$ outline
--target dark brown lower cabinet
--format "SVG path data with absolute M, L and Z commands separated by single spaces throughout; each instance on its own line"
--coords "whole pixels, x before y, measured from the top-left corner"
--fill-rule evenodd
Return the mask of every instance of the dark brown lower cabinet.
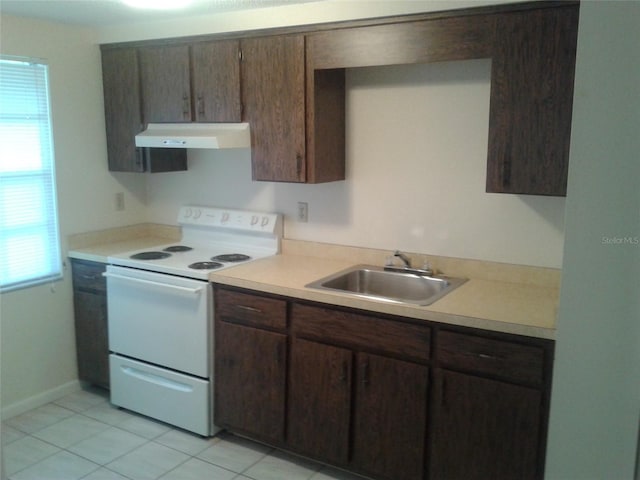
M 543 475 L 553 348 L 553 341 L 427 322 L 417 322 L 402 318 L 216 287 L 216 352 L 215 423 L 230 430 L 378 480 L 541 480 Z
M 351 401 L 351 386 L 352 352 L 347 349 L 295 338 L 291 345 L 290 387 L 288 417 L 288 443 L 297 450 L 328 462 L 346 464 L 348 460 Z
M 214 409 L 215 421 L 218 426 L 233 428 L 244 434 L 249 434 L 260 440 L 281 443 L 284 439 L 286 357 L 286 335 L 259 329 L 219 321 L 216 326 L 215 391 Z
M 433 416 L 431 426 L 433 430 L 431 438 L 430 480 L 522 480 L 543 478 L 538 468 L 542 406 L 542 392 L 537 389 L 445 370 L 437 369 Z
M 397 480 L 419 480 L 424 478 L 424 452 L 426 428 L 428 370 L 426 366 L 367 353 L 358 353 L 357 359 L 355 415 L 353 437 L 353 453 L 352 464 L 358 470 L 376 477 Z
M 357 353 L 345 348 L 294 338 L 292 342 L 290 380 L 288 443 L 299 452 L 381 478 L 400 480 L 417 480 L 423 478 L 424 444 L 426 429 L 427 392 L 428 370 L 426 366 L 366 353 Z M 352 456 L 349 447 L 349 437 L 353 438 Z
M 80 380 L 109 389 L 108 338 L 106 280 L 102 275 L 105 270 L 105 264 L 73 259 L 71 260 L 72 270 L 74 312 L 78 374 Z

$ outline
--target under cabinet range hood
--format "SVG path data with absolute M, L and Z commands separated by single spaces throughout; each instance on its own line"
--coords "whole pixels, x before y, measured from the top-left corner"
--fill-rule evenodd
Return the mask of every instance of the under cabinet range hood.
M 217 149 L 236 148 L 250 148 L 250 132 L 249 123 L 149 123 L 146 130 L 136 135 L 135 140 L 136 147 L 171 148 Z

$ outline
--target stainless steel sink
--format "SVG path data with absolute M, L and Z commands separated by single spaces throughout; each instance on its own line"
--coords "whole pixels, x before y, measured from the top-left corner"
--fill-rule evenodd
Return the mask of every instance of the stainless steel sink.
M 323 278 L 305 286 L 311 288 L 335 291 L 349 294 L 359 297 L 385 301 L 395 303 L 406 303 L 425 306 L 431 304 L 464 283 L 467 279 L 441 276 L 434 277 L 395 271 L 387 271 L 380 267 L 364 265 L 357 265 L 348 269 Z

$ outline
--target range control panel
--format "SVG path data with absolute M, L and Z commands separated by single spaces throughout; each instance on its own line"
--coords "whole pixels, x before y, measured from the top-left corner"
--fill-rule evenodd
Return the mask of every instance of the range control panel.
M 182 225 L 189 225 L 207 227 L 214 227 L 238 230 L 277 234 L 281 227 L 280 214 L 228 209 L 223 209 L 215 207 L 189 206 L 184 206 L 180 208 L 178 216 L 178 223 Z

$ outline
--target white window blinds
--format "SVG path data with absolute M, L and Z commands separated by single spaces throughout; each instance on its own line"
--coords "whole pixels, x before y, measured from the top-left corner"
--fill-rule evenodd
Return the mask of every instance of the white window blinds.
M 61 264 L 56 202 L 54 159 L 49 110 L 48 79 L 48 68 L 46 64 L 30 59 L 18 59 L 10 57 L 0 57 L 0 291 L 7 291 L 59 279 L 61 275 Z

